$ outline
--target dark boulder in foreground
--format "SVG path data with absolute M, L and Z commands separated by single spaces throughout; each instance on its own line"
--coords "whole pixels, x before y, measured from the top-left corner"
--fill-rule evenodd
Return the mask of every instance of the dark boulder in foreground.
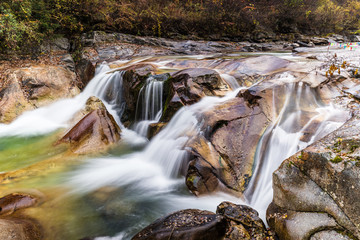
M 360 239 L 360 191 L 360 166 L 359 162 L 360 156 L 360 121 L 358 112 L 354 112 L 354 117 L 337 130 L 324 138 L 284 161 L 277 171 L 273 175 L 274 199 L 268 210 L 267 217 L 269 224 L 276 232 L 280 239 L 351 239 Z M 352 109 L 359 109 L 359 105 L 353 100 Z
M 271 234 L 267 231 L 263 222 L 258 216 L 257 212 L 249 207 L 235 204 L 228 202 L 223 202 L 218 206 L 216 214 L 208 211 L 204 211 L 193 209 L 182 210 L 171 214 L 157 220 L 137 234 L 132 238 L 133 240 L 152 239 L 160 240 L 162 239 L 166 240 L 170 239 L 209 240 L 225 239 L 230 240 L 246 239 L 253 240 L 274 239 Z
M 202 239 L 213 240 L 220 239 L 224 236 L 226 227 L 226 220 L 222 217 L 208 211 L 202 211 L 194 209 L 188 209 L 186 210 L 182 210 L 171 214 L 163 218 L 157 220 L 139 233 L 133 237 L 133 240 L 148 239 L 146 240 L 154 239 L 158 240 L 177 239 L 187 239 L 191 240 Z

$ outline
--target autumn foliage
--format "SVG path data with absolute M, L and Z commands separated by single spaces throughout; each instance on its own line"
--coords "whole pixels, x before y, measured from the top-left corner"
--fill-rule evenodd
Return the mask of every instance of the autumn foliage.
M 268 31 L 276 34 L 283 33 L 301 33 L 311 35 L 318 35 L 332 33 L 357 32 L 360 28 L 360 0 L 222 0 L 1 0 L 0 5 L 0 50 L 19 49 L 41 43 L 44 39 L 61 34 L 70 37 L 80 33 L 95 30 L 123 32 L 138 35 L 146 35 L 181 38 L 219 38 L 244 39 L 255 32 L 260 31 Z

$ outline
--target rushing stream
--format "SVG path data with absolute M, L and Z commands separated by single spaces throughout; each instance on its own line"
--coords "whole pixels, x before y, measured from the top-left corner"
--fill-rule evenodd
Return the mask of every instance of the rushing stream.
M 258 144 L 254 162 L 254 173 L 243 199 L 221 193 L 217 193 L 210 196 L 194 197 L 187 190 L 180 170 L 187 157 L 187 152 L 184 148 L 189 139 L 201 133 L 201 125 L 198 116 L 217 105 L 236 97 L 237 93 L 242 89 L 233 74 L 239 66 L 221 61 L 198 56 L 184 60 L 190 62 L 197 62 L 200 67 L 214 68 L 228 84 L 231 89 L 224 97 L 205 97 L 197 103 L 181 108 L 172 118 L 168 125 L 149 141 L 145 138 L 150 124 L 160 121 L 163 108 L 163 81 L 152 77 L 148 78 L 146 84 L 140 91 L 137 107 L 136 123 L 133 129 L 125 129 L 120 120 L 125 108 L 122 85 L 123 71 L 111 69 L 106 63 L 97 68 L 96 75 L 80 95 L 72 99 L 60 100 L 48 106 L 25 113 L 8 125 L 0 124 L 0 155 L 2 171 L 16 170 L 62 153 L 64 149 L 51 147 L 56 130 L 69 127 L 68 122 L 74 114 L 84 107 L 86 100 L 91 96 L 96 96 L 103 100 L 107 108 L 122 129 L 122 142 L 106 155 L 85 160 L 55 173 L 38 178 L 24 180 L 1 188 L 2 192 L 9 192 L 11 188 L 18 189 L 38 189 L 48 196 L 49 204 L 45 203 L 31 211 L 30 215 L 45 224 L 45 228 L 56 229 L 50 235 L 49 239 L 78 239 L 89 236 L 114 236 L 112 237 L 100 237 L 96 239 L 129 239 L 137 232 L 160 216 L 177 210 L 191 208 L 207 209 L 213 211 L 220 202 L 227 200 L 240 204 L 247 204 L 255 208 L 264 220 L 267 205 L 272 201 L 272 173 L 280 165 L 283 160 L 334 130 L 343 124 L 348 114 L 328 103 L 324 103 L 306 83 L 296 82 L 293 75 L 282 74 L 277 81 L 285 82 L 286 94 L 282 103 L 278 103 L 276 97 L 279 93 L 273 91 L 273 116 L 272 123 L 266 130 Z M 168 72 L 181 69 L 177 63 L 181 58 L 164 57 L 163 59 L 146 59 L 164 72 Z M 11 165 L 7 166 L 9 159 L 14 156 L 18 159 Z M 137 63 L 132 61 L 122 63 L 122 67 Z M 292 59 L 288 54 L 283 54 L 283 58 Z M 16 150 L 24 152 L 22 156 Z M 25 160 L 30 151 L 29 159 Z

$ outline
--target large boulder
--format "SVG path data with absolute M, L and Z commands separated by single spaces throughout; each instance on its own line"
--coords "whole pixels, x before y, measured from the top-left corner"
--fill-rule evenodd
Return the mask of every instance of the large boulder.
M 258 143 L 269 125 L 271 124 L 272 114 L 280 110 L 285 98 L 280 94 L 275 95 L 274 92 L 278 93 L 285 93 L 287 87 L 283 84 L 263 84 L 260 86 L 255 86 L 247 90 L 240 91 L 237 97 L 216 106 L 203 114 L 200 120 L 203 124 L 203 134 L 196 137 L 190 141 L 187 145 L 190 157 L 186 177 L 186 183 L 191 192 L 197 195 L 205 194 L 220 190 L 241 196 L 248 185 L 253 174 L 254 162 L 254 158 Z
M 116 143 L 120 140 L 120 135 L 121 131 L 119 127 L 111 114 L 107 110 L 103 103 L 99 100 L 93 97 L 87 101 L 87 104 L 84 110 L 77 114 L 80 116 L 85 113 L 88 112 L 84 117 L 61 138 L 57 143 L 69 143 L 71 151 L 77 154 L 81 154 L 98 153 L 106 150 L 112 145 Z
M 257 212 L 248 206 L 238 205 L 228 202 L 222 202 L 217 208 L 216 214 L 208 211 L 204 211 L 193 209 L 182 210 L 171 214 L 157 220 L 141 231 L 132 238 L 133 240 L 150 239 L 154 239 L 158 240 L 165 239 L 171 239 L 214 240 L 218 239 L 235 240 L 241 239 L 248 240 L 261 240 L 265 239 L 272 240 L 274 239 L 271 232 L 267 230 L 263 222 L 259 217 Z
M 27 110 L 31 110 L 47 104 L 61 98 L 72 97 L 79 93 L 79 89 L 75 86 L 76 76 L 73 72 L 61 67 L 51 66 L 34 66 L 32 67 L 16 69 L 11 71 L 6 77 L 5 83 L 0 87 L 0 122 L 9 123 L 23 112 Z
M 226 224 L 226 220 L 221 216 L 219 216 L 214 213 L 207 211 L 203 211 L 195 209 L 188 209 L 179 211 L 157 220 L 137 234 L 131 239 L 138 240 L 144 239 L 149 240 L 153 239 L 160 240 L 176 239 L 203 240 L 221 240 L 225 234 Z
M 274 199 L 268 210 L 267 217 L 269 224 L 276 232 L 281 239 L 360 239 L 360 194 L 358 190 L 360 186 L 360 147 L 359 112 L 356 110 L 352 119 L 334 132 L 284 161 L 277 171 L 273 175 Z M 357 102 L 348 107 L 352 109 L 359 109 Z
M 183 70 L 172 73 L 172 77 L 165 83 L 165 97 L 166 101 L 163 113 L 161 120 L 163 122 L 168 122 L 172 117 L 181 107 L 193 104 L 199 101 L 202 97 L 207 96 L 223 96 L 230 89 L 228 85 L 223 81 L 218 72 L 214 70 L 203 68 L 191 68 Z

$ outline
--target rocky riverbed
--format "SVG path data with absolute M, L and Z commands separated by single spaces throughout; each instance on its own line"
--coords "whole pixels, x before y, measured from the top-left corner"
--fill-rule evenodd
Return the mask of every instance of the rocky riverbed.
M 347 41 L 340 36 L 325 39 L 302 37 L 293 42 L 257 43 L 246 43 L 183 41 L 94 32 L 83 36 L 81 58 L 76 64 L 68 53 L 71 47 L 66 38 L 47 46 L 54 51 L 57 61 L 47 65 L 34 62 L 30 65 L 8 68 L 0 86 L 0 162 L 4 170 L 0 175 L 1 235 L 9 236 L 9 231 L 19 239 L 92 239 L 110 235 L 115 239 L 303 239 L 360 239 L 359 231 L 357 191 L 358 131 L 358 109 L 360 52 L 328 47 L 328 42 Z M 265 219 L 270 228 L 265 227 Z M 86 224 L 88 218 L 93 222 Z

